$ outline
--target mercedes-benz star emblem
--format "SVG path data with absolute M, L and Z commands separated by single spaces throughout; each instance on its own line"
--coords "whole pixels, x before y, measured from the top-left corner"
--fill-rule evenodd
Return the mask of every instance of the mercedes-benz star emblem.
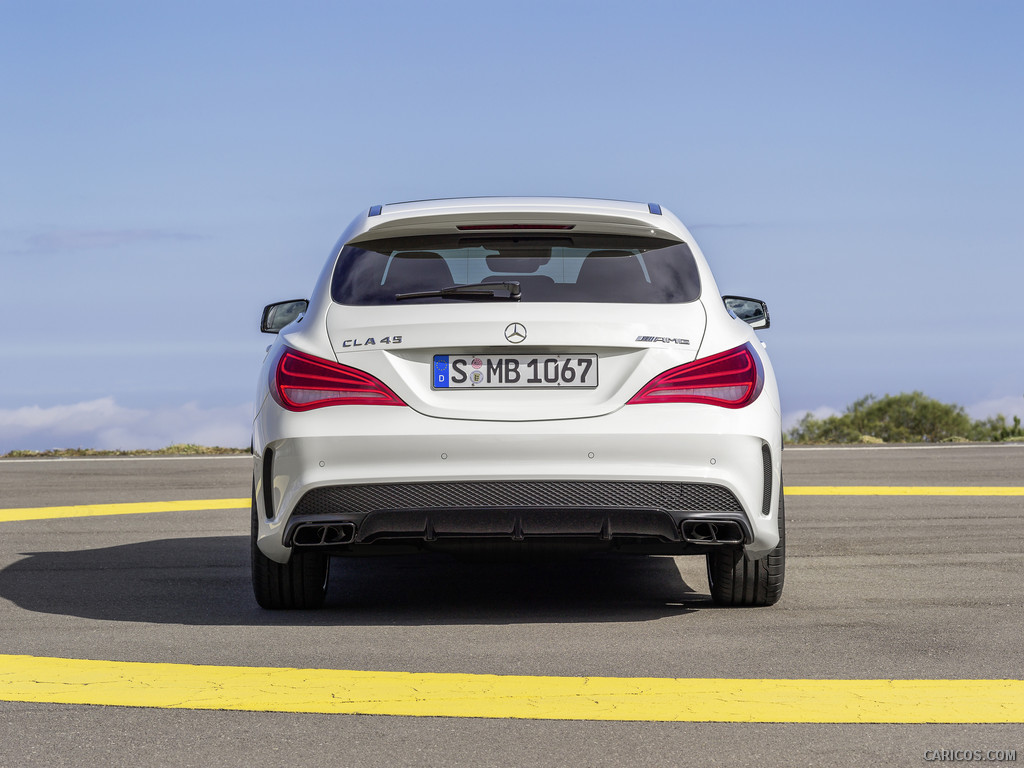
M 527 330 L 522 324 L 516 323 L 512 323 L 507 326 L 505 330 L 505 339 L 511 343 L 518 344 L 525 340 L 527 336 Z

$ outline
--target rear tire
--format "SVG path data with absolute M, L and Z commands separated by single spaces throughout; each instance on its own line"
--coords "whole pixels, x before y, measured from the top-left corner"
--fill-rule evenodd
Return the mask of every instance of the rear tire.
M 780 487 L 779 506 L 778 510 L 779 544 L 763 558 L 751 561 L 738 549 L 710 553 L 706 556 L 708 576 L 712 600 L 718 606 L 769 606 L 775 604 L 780 598 L 783 590 L 785 570 L 785 531 L 784 490 Z
M 263 609 L 317 609 L 323 604 L 326 593 L 330 559 L 328 555 L 316 552 L 293 551 L 288 562 L 283 565 L 265 556 L 257 545 L 258 523 L 256 502 L 254 493 L 251 514 L 251 563 L 253 591 L 257 602 Z

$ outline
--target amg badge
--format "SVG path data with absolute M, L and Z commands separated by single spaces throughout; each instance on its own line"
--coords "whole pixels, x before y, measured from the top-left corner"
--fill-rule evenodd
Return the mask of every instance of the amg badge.
M 664 337 L 646 336 L 638 336 L 635 341 L 639 342 L 662 343 L 667 343 L 683 345 L 689 345 L 690 343 L 688 339 Z

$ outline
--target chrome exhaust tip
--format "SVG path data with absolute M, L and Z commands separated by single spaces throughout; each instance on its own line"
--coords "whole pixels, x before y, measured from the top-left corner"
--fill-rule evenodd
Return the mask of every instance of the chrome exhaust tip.
M 680 529 L 683 539 L 689 543 L 704 544 L 737 545 L 744 543 L 744 533 L 742 528 L 736 521 L 728 520 L 687 520 L 682 522 Z
M 354 523 L 342 523 L 322 524 L 316 523 L 306 523 L 299 526 L 294 530 L 292 537 L 292 545 L 303 547 L 331 546 L 350 543 L 355 539 L 356 527 Z

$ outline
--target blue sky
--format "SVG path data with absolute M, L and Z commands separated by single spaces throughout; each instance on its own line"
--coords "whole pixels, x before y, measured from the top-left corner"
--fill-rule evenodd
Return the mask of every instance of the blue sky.
M 689 224 L 725 291 L 768 300 L 774 326 L 764 333 L 779 378 L 785 414 L 842 408 L 862 395 L 918 390 L 979 415 L 1024 413 L 1024 346 L 1020 329 L 1024 280 L 1024 4 L 1013 2 L 637 2 L 229 3 L 43 2 L 0 1 L 0 299 L 8 330 L 0 340 L 0 450 L 64 446 L 153 447 L 185 440 L 246 445 L 255 377 L 267 339 L 256 330 L 264 303 L 307 295 L 332 244 L 351 218 L 374 203 L 433 197 L 506 194 L 578 195 L 660 202 Z

